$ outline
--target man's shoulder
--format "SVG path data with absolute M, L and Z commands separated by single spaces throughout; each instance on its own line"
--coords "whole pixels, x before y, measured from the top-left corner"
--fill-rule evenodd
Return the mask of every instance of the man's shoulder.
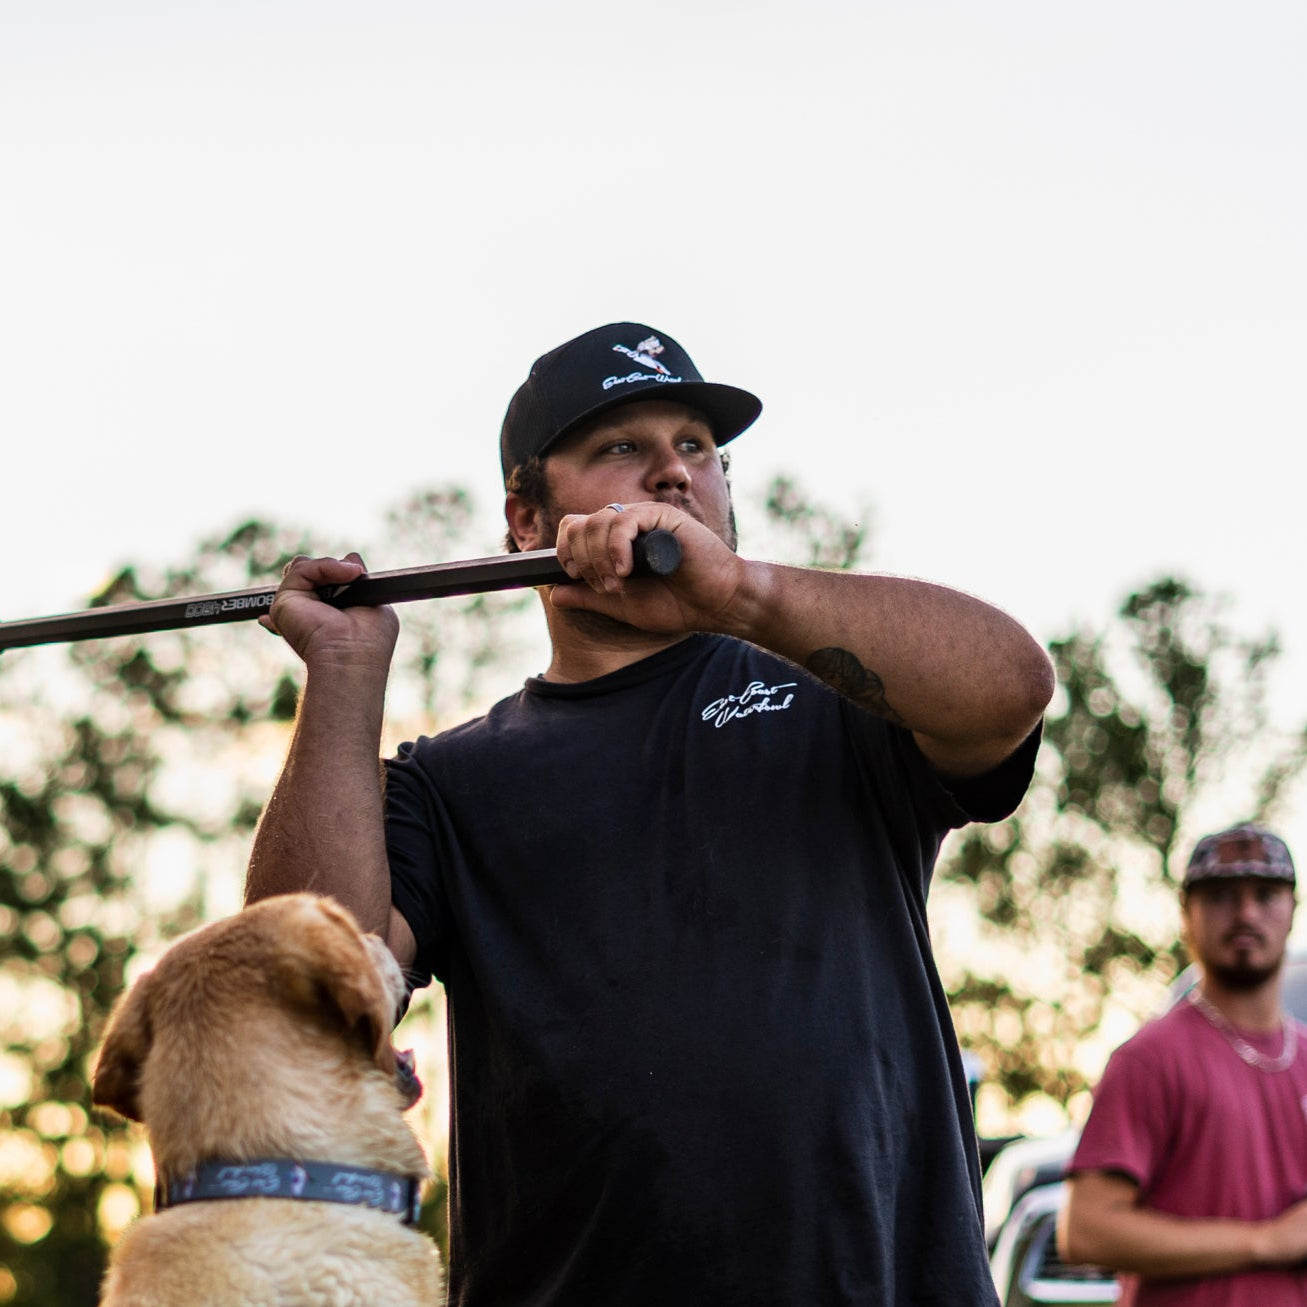
M 1119 1046 L 1113 1055 L 1113 1060 L 1157 1064 L 1172 1060 L 1193 1047 L 1195 1017 L 1201 1026 L 1201 1020 L 1190 1004 L 1182 1000 L 1174 1003 L 1163 1012 L 1150 1018 L 1128 1039 Z
M 446 727 L 429 735 L 419 735 L 400 744 L 396 752 L 395 760 L 420 759 L 477 748 L 497 730 L 513 720 L 519 712 L 523 693 L 519 691 L 502 699 L 487 711 Z

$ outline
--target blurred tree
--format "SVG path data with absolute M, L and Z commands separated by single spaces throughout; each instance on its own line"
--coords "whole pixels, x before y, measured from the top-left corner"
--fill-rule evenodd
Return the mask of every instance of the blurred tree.
M 806 492 L 792 477 L 776 476 L 768 485 L 763 496 L 764 526 L 769 551 L 778 559 L 795 565 L 845 570 L 861 567 L 869 544 L 869 514 L 865 509 L 859 512 L 859 520 L 848 520 L 835 510 L 813 503 Z
M 95 1304 L 107 1246 L 138 1210 L 152 1182 L 142 1132 L 90 1109 L 89 1080 L 109 1010 L 129 979 L 177 933 L 237 908 L 250 836 L 283 754 L 298 692 L 299 660 L 253 622 L 7 653 L 0 662 L 0 1060 L 0 1304 L 80 1307 Z M 429 727 L 468 708 L 503 655 L 515 649 L 515 622 L 530 599 L 529 593 L 409 605 L 395 663 L 394 694 L 410 706 L 394 729 Z M 295 553 L 326 552 L 303 532 L 252 521 L 200 544 L 192 562 L 162 574 L 126 567 L 92 601 L 98 605 L 265 585 Z M 433 490 L 416 495 L 389 514 L 387 534 L 411 555 L 388 568 L 495 550 L 470 548 L 472 509 L 461 490 Z M 416 1004 L 408 1023 L 435 1025 L 440 1015 L 432 999 Z M 434 1201 L 424 1220 L 434 1228 L 442 1217 Z
M 125 1131 L 88 1119 L 88 1072 L 107 1006 L 122 988 L 125 964 L 136 946 L 143 923 L 129 886 L 131 859 L 142 832 L 174 820 L 150 801 L 149 788 L 158 763 L 147 714 L 137 705 L 98 719 L 82 712 L 63 722 L 27 695 L 4 705 L 9 731 L 24 721 L 36 738 L 25 764 L 16 768 L 6 750 L 6 774 L 0 781 L 0 958 L 3 962 L 0 1002 L 5 1088 L 0 1141 L 0 1301 L 37 1304 L 95 1302 L 101 1261 L 100 1221 L 113 1223 L 134 1206 L 134 1194 L 123 1185 L 134 1165 Z M 180 930 L 196 917 L 188 902 L 169 912 L 161 927 Z
M 1108 1052 L 1157 1006 L 1167 983 L 1186 962 L 1177 934 L 1177 864 L 1200 833 L 1246 817 L 1272 822 L 1307 764 L 1307 724 L 1287 733 L 1271 722 L 1265 696 L 1280 650 L 1275 634 L 1249 638 L 1229 623 L 1227 603 L 1175 577 L 1162 577 L 1132 594 L 1101 628 L 1083 628 L 1049 645 L 1059 680 L 1033 785 L 1019 811 L 1003 823 L 965 828 L 946 843 L 929 903 L 935 951 L 963 1045 L 980 1055 L 1000 1119 L 1031 1098 L 1059 1106 L 1088 1093 Z M 796 482 L 778 476 L 765 495 L 767 535 L 791 561 L 837 568 L 863 566 L 867 529 L 813 503 Z
M 182 929 L 237 909 L 250 835 L 283 757 L 300 681 L 298 659 L 250 622 L 6 655 L 0 661 L 0 1023 L 0 1304 L 93 1304 L 106 1246 L 136 1212 L 151 1182 L 140 1131 L 89 1112 L 88 1081 L 108 1010 L 128 979 Z M 981 1053 L 1009 1102 L 1040 1092 L 1062 1101 L 1088 1084 L 1081 1039 L 1105 1034 L 1114 1005 L 1136 1021 L 1177 966 L 1171 856 L 1218 797 L 1217 821 L 1244 814 L 1269 816 L 1305 763 L 1307 735 L 1279 743 L 1268 724 L 1264 690 L 1278 650 L 1274 639 L 1246 640 L 1229 626 L 1218 603 L 1169 578 L 1130 597 L 1114 620 L 1052 644 L 1060 682 L 1031 795 L 1011 820 L 958 833 L 946 847 L 932 898 L 932 930 L 963 1042 Z M 530 591 L 406 605 L 388 701 L 387 750 L 405 736 L 442 727 L 520 685 L 524 650 L 547 651 Z M 160 574 L 127 567 L 96 598 L 101 604 L 266 584 L 293 554 L 335 551 L 294 530 L 254 521 L 200 545 L 192 562 Z M 766 489 L 747 553 L 835 569 L 866 565 L 867 529 L 813 503 L 793 479 L 778 477 Z M 416 493 L 387 516 L 385 550 L 368 561 L 385 568 L 499 552 L 494 538 L 476 539 L 474 507 L 461 490 Z M 434 1045 L 444 1037 L 440 994 L 421 994 L 401 1029 Z M 425 1139 L 442 1141 L 445 1099 L 431 1082 L 421 1113 Z M 424 1212 L 424 1226 L 444 1238 L 439 1192 Z
M 1100 630 L 1080 630 L 1050 645 L 1060 685 L 1047 720 L 1035 782 L 1020 810 L 1003 824 L 968 827 L 951 841 L 938 873 L 932 906 L 937 951 L 962 1042 L 978 1052 L 1010 1107 L 1035 1094 L 1063 1104 L 1092 1087 L 1107 1052 L 1157 1006 L 1166 983 L 1183 967 L 1175 889 L 1188 848 L 1203 831 L 1247 817 L 1271 821 L 1307 761 L 1307 729 L 1288 735 L 1273 728 L 1266 705 L 1268 678 L 1280 650 L 1274 635 L 1250 639 L 1231 627 L 1224 603 L 1175 578 L 1162 578 L 1126 598 L 1114 621 Z

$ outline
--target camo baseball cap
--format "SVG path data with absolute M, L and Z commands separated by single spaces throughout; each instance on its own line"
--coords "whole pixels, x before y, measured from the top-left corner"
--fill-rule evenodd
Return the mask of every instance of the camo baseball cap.
M 1263 827 L 1250 823 L 1244 823 L 1202 838 L 1194 848 L 1183 879 L 1182 888 L 1215 879 L 1254 878 L 1274 880 L 1296 885 L 1296 873 L 1289 850 L 1282 839 Z

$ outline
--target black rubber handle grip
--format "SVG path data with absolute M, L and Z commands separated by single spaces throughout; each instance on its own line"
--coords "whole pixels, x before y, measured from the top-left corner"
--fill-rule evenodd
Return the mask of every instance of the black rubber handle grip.
M 682 554 L 680 542 L 672 532 L 662 529 L 655 529 L 649 532 L 637 535 L 633 543 L 633 564 L 632 575 L 639 577 L 665 577 L 675 572 L 680 565 Z

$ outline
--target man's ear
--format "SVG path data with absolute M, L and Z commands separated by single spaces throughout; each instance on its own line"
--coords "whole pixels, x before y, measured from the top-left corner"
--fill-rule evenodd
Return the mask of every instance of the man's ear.
M 1196 956 L 1192 942 L 1191 896 L 1188 891 L 1182 890 L 1179 897 L 1180 923 L 1179 940 L 1187 955 L 1191 961 L 1196 960 Z
M 554 547 L 555 539 L 544 539 L 545 529 L 545 515 L 541 506 L 511 490 L 507 495 L 504 510 L 509 532 L 514 541 L 523 552 Z

